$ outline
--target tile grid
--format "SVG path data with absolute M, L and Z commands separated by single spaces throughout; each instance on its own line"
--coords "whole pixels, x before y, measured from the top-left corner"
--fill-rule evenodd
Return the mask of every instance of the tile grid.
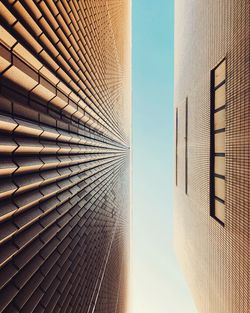
M 128 253 L 129 212 L 130 100 L 130 39 L 127 30 L 130 22 L 129 1 L 26 1 L 0 1 L 0 184 L 0 250 L 0 312 L 111 312 L 126 312 L 126 289 Z M 94 289 L 103 270 L 104 279 L 98 294 Z M 107 267 L 102 267 L 108 254 Z M 93 307 L 93 298 L 98 306 Z

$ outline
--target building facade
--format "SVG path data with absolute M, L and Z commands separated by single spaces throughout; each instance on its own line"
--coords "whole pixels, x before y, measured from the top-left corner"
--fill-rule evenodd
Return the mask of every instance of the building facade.
M 130 145 L 130 0 L 111 1 L 74 0 L 42 1 L 2 1 L 0 3 L 0 205 L 0 312 L 17 312 L 116 313 L 125 313 L 127 305 L 129 219 L 130 215 L 129 175 Z
M 177 0 L 175 8 L 175 145 L 174 217 L 174 231 L 176 251 L 195 301 L 198 313 L 250 313 L 250 170 L 250 2 L 246 0 L 233 1 L 229 0 L 188 1 Z

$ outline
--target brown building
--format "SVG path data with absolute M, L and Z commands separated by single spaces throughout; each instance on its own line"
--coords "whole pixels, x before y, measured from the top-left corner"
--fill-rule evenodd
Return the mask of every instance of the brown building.
M 175 242 L 177 253 L 193 295 L 198 312 L 203 313 L 250 313 L 250 161 L 250 0 L 223 0 L 191 1 L 177 0 L 175 10 L 175 100 L 176 168 L 174 212 L 175 234 Z
M 9 1 L 1 0 L 0 5 L 0 297 L 0 312 L 43 313 L 51 312 L 80 313 L 126 313 L 129 222 L 129 166 L 130 124 L 130 0 L 108 1 L 79 0 Z

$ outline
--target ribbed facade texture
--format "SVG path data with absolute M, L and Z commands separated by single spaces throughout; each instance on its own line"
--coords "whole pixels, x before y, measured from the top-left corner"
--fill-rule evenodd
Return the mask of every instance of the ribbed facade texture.
M 174 183 L 174 213 L 175 245 L 178 256 L 194 298 L 198 313 L 250 313 L 250 162 L 250 0 L 218 0 L 196 1 L 176 0 L 175 13 L 175 95 L 176 179 Z M 225 87 L 225 98 L 222 92 Z
M 84 0 L 4 1 L 0 3 L 0 237 L 0 312 L 45 313 L 49 312 L 82 313 L 125 313 L 127 305 L 127 283 L 128 277 L 130 198 L 129 192 L 130 122 L 130 0 Z

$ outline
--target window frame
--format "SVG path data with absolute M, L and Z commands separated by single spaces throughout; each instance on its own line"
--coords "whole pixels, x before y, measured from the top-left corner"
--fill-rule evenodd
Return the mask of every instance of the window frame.
M 221 110 L 225 110 L 226 115 L 226 94 L 225 97 L 225 104 L 219 107 L 220 108 L 216 108 L 215 99 L 215 93 L 217 89 L 224 85 L 225 85 L 225 92 L 226 90 L 227 73 L 226 71 L 227 67 L 226 58 L 225 56 L 210 72 L 210 216 L 212 217 L 220 224 L 224 227 L 225 225 L 225 216 L 223 221 L 216 216 L 215 207 L 216 200 L 224 204 L 224 217 L 225 215 L 225 199 L 223 200 L 216 196 L 215 191 L 215 178 L 224 179 L 225 183 L 225 190 L 226 188 L 226 171 L 225 176 L 217 174 L 215 171 L 215 157 L 225 157 L 225 152 L 215 152 L 215 137 L 216 133 L 224 132 L 226 135 L 226 124 L 224 129 L 225 130 L 219 129 L 220 130 L 215 129 L 215 114 Z M 215 86 L 215 72 L 218 67 L 225 61 L 225 78 Z M 224 158 L 224 162 L 226 161 Z M 226 119 L 225 122 L 226 123 Z

